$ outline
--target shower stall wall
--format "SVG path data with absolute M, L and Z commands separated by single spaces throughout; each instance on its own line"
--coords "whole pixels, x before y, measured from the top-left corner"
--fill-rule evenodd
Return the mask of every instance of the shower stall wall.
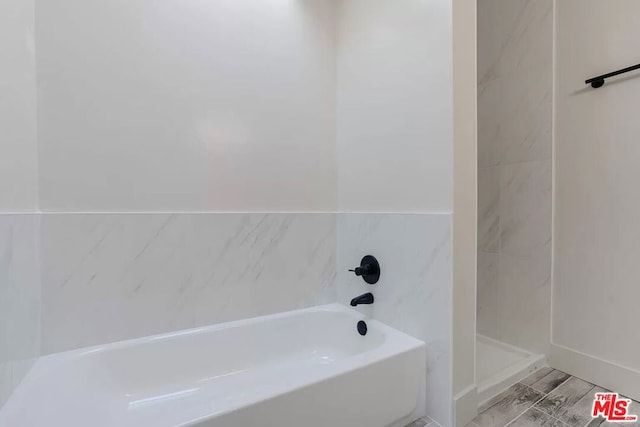
M 488 338 L 478 337 L 476 376 L 481 401 L 483 392 L 491 384 L 513 381 L 541 360 L 537 355 L 548 355 L 550 338 L 551 275 L 552 99 L 553 33 L 553 0 L 488 0 L 478 2 L 478 239 L 477 332 Z M 514 371 L 516 365 L 524 367 Z

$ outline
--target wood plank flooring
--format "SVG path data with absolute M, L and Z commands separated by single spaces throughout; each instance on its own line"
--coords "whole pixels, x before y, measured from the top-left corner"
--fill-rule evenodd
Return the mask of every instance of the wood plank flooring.
M 595 393 L 607 391 L 595 385 L 557 370 L 549 368 L 544 368 L 539 370 L 494 398 L 486 405 L 486 409 L 477 416 L 467 427 L 622 427 L 640 427 L 640 422 L 618 425 L 607 422 L 603 419 L 594 419 L 590 416 Z M 629 409 L 630 414 L 640 415 L 640 403 L 634 401 Z

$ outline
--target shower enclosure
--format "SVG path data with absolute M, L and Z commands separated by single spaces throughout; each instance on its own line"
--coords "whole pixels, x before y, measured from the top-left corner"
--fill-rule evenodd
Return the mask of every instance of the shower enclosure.
M 522 1 L 500 0 L 478 1 L 478 167 L 477 332 L 476 378 L 480 403 L 522 378 L 532 370 L 546 363 L 549 353 L 551 304 L 552 158 L 553 0 Z

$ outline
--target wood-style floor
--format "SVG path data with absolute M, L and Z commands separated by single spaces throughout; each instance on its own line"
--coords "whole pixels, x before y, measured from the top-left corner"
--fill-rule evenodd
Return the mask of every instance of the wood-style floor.
M 497 396 L 485 405 L 483 411 L 470 423 L 466 427 L 625 427 L 640 427 L 640 422 L 619 424 L 607 422 L 602 418 L 593 419 L 591 413 L 595 393 L 610 391 L 552 368 L 542 368 Z M 405 427 L 439 427 L 439 424 L 428 418 L 422 418 Z M 640 403 L 633 401 L 629 409 L 629 414 L 640 416 Z
M 595 393 L 609 391 L 595 385 L 551 368 L 543 368 L 494 398 L 486 405 L 486 409 L 477 416 L 467 427 L 603 427 L 611 426 L 640 427 L 640 422 L 619 424 L 610 423 L 601 418 L 593 419 L 591 413 Z M 633 401 L 629 409 L 629 414 L 640 415 L 640 403 Z

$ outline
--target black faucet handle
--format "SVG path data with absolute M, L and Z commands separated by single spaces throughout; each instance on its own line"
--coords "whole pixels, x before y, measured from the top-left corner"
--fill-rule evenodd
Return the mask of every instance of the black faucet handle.
M 360 267 L 356 267 L 355 269 L 351 269 L 348 271 L 353 272 L 354 272 L 356 276 L 362 276 L 366 274 L 370 274 L 371 272 L 375 271 L 375 267 L 370 264 L 366 264 Z
M 371 255 L 368 255 L 362 258 L 360 266 L 349 270 L 350 272 L 354 272 L 356 276 L 360 276 L 364 279 L 366 283 L 370 284 L 374 284 L 378 282 L 380 275 L 380 266 L 376 258 Z

